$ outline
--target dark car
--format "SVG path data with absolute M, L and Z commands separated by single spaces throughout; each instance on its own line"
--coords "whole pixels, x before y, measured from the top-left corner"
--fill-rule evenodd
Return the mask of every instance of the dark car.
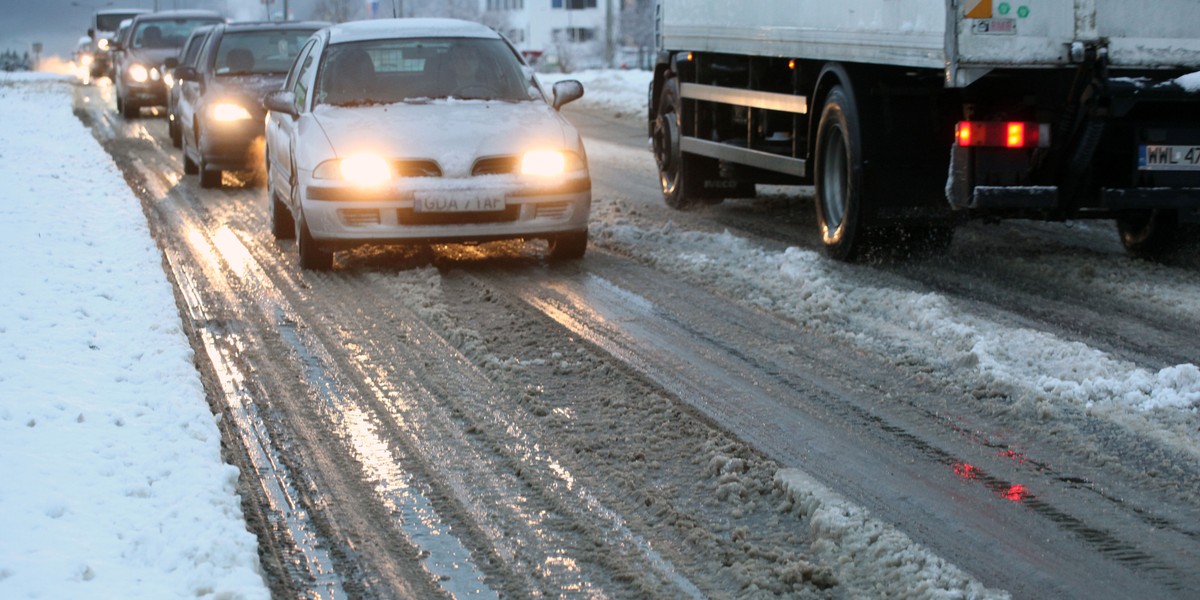
M 182 65 L 174 71 L 180 90 L 176 113 L 182 137 L 183 158 L 186 174 L 199 174 L 202 188 L 220 186 L 222 171 L 248 171 L 261 162 L 265 115 L 262 100 L 268 92 L 278 90 L 300 49 L 312 34 L 329 25 L 321 22 L 262 22 L 221 24 L 214 27 L 207 37 L 195 65 Z
M 223 23 L 225 19 L 218 12 L 203 10 L 181 10 L 142 14 L 134 18 L 127 33 L 114 49 L 116 101 L 118 110 L 125 118 L 137 118 L 143 106 L 165 106 L 167 102 L 167 89 L 163 79 L 162 66 L 168 58 L 177 57 L 181 48 L 193 29 L 200 26 Z
M 200 52 L 209 33 L 213 30 L 214 26 L 208 25 L 194 29 L 181 50 L 178 59 L 168 59 L 164 65 L 167 69 L 164 75 L 168 90 L 167 110 L 169 135 L 174 147 L 182 148 L 182 135 L 178 115 L 178 107 L 181 89 L 180 83 L 174 76 L 176 68 L 180 66 L 195 67 L 198 63 Z

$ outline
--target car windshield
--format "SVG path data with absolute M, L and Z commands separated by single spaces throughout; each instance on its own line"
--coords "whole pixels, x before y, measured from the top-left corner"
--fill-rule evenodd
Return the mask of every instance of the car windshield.
M 98 14 L 96 17 L 96 27 L 97 31 L 110 32 L 116 31 L 119 27 L 122 21 L 137 16 L 140 12 L 131 12 L 127 13 L 110 13 Z
M 304 43 L 315 30 L 311 29 L 280 29 L 224 33 L 217 51 L 214 73 L 218 75 L 233 75 L 286 73 Z
M 538 98 L 538 92 L 517 56 L 503 40 L 471 38 L 391 39 L 331 45 L 326 49 L 318 79 L 317 103 L 344 106 L 394 103 L 446 98 L 524 101 Z
M 132 47 L 152 49 L 157 48 L 181 48 L 193 29 L 200 26 L 215 23 L 214 19 L 209 18 L 201 19 L 182 19 L 142 21 L 138 23 L 132 35 Z

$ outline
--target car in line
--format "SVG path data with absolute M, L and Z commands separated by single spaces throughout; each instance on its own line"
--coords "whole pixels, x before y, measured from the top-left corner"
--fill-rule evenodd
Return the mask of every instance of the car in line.
M 120 8 L 108 7 L 96 10 L 93 14 L 91 24 L 87 31 L 88 37 L 92 39 L 90 66 L 90 79 L 96 79 L 113 76 L 112 49 L 120 24 L 127 19 L 131 19 L 141 14 L 149 13 L 151 10 L 140 8 Z
M 509 239 L 546 239 L 550 260 L 582 258 L 587 247 L 592 185 L 581 135 L 558 110 L 583 94 L 583 86 L 575 79 L 557 82 L 548 98 L 531 69 L 505 38 L 481 24 L 451 19 L 382 19 L 339 24 L 318 32 L 299 54 L 282 89 L 267 96 L 266 164 L 272 233 L 279 239 L 296 238 L 302 268 L 314 270 L 332 270 L 335 252 L 367 244 L 473 243 Z
M 289 69 L 304 43 L 317 31 L 330 24 L 322 22 L 253 22 L 215 25 L 206 37 L 195 64 L 181 66 L 175 70 L 180 90 L 176 111 L 182 140 L 183 161 L 186 174 L 199 174 L 201 187 L 219 187 L 223 171 L 247 171 L 262 163 L 262 141 L 266 112 L 262 105 L 265 94 L 280 89 Z
M 215 11 L 203 10 L 178 10 L 141 14 L 133 18 L 128 30 L 114 47 L 115 77 L 114 81 L 117 109 L 126 119 L 138 118 L 141 107 L 165 106 L 167 102 L 167 91 L 163 77 L 162 66 L 168 58 L 177 57 L 180 50 L 192 30 L 199 26 L 223 23 L 226 19 Z
M 188 66 L 195 67 L 206 37 L 213 30 L 214 25 L 206 25 L 194 29 L 181 49 L 177 58 L 168 58 L 164 63 L 164 80 L 167 86 L 167 107 L 168 131 L 173 147 L 182 148 L 182 134 L 179 126 L 178 107 L 181 89 L 180 83 L 176 76 L 176 70 L 181 66 Z

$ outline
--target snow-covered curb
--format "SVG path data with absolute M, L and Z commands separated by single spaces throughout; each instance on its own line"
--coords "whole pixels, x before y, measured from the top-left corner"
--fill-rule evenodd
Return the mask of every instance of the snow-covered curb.
M 5 282 L 0 291 L 0 469 L 0 598 L 66 598 L 171 597 L 269 598 L 259 568 L 256 538 L 247 530 L 236 489 L 239 471 L 221 461 L 221 438 L 207 401 L 162 263 L 162 256 L 151 238 L 141 206 L 110 157 L 72 113 L 70 83 L 55 75 L 7 75 L 0 80 L 0 259 Z

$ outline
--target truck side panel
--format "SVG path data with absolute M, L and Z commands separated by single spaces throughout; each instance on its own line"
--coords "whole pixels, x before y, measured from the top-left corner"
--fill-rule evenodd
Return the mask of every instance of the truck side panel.
M 1050 3 L 994 2 L 990 0 L 965 0 L 956 20 L 957 48 L 949 49 L 960 67 L 1052 67 L 1069 65 L 1072 61 L 1070 49 L 1073 42 L 1093 43 L 1103 41 L 1108 44 L 1110 65 L 1116 68 L 1200 67 L 1200 40 L 1195 33 L 1200 21 L 1200 3 L 1193 0 L 1159 0 L 1148 6 L 1125 0 L 1092 0 Z
M 843 0 L 836 2 L 817 0 L 755 0 L 751 3 L 705 0 L 673 0 L 661 3 L 662 48 L 777 57 L 802 56 L 809 59 L 832 60 L 938 68 L 944 67 L 946 19 L 946 0 Z

